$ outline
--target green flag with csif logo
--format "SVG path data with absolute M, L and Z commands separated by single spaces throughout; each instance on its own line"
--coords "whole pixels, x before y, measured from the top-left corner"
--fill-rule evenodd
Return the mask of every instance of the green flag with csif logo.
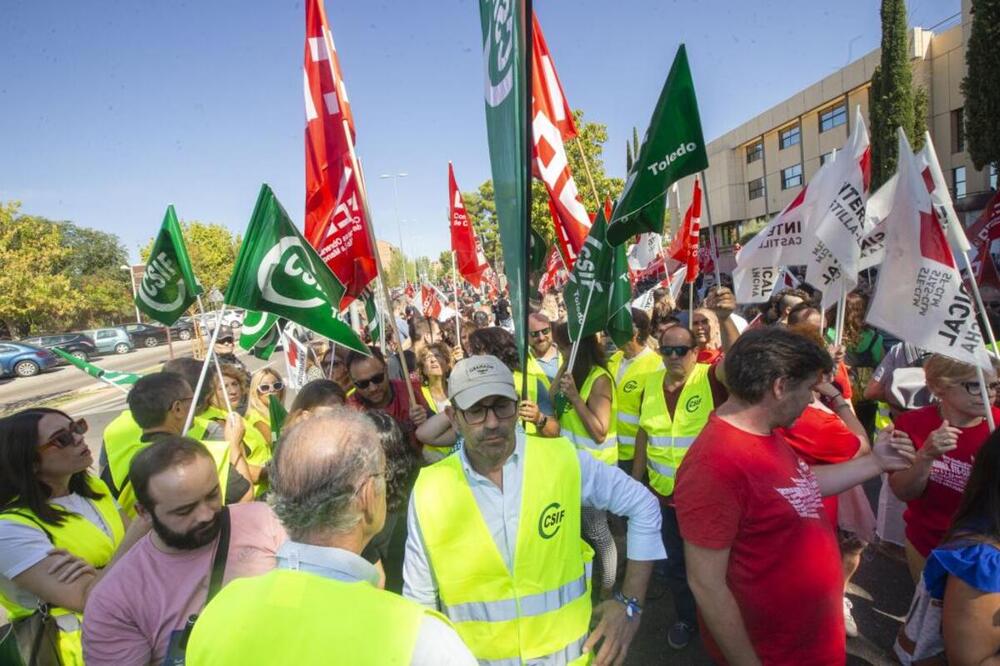
M 195 279 L 192 266 L 185 247 L 181 230 L 173 206 L 169 204 L 159 233 L 152 247 L 141 283 L 137 286 L 135 301 L 138 308 L 153 320 L 168 326 L 173 325 L 195 300 L 202 290 Z
M 275 324 L 279 318 L 273 314 L 247 310 L 240 331 L 240 335 L 238 343 L 241 348 L 264 360 L 269 359 L 276 346 L 279 336 Z
M 337 317 L 337 308 L 345 289 L 296 228 L 268 185 L 263 184 L 252 217 L 243 240 L 225 296 L 225 304 L 283 317 L 351 349 L 367 354 L 369 350 L 351 329 Z
M 708 160 L 693 82 L 687 58 L 685 46 L 681 44 L 660 95 L 638 154 L 629 171 L 623 192 L 616 204 L 607 231 L 608 242 L 619 246 L 633 236 L 646 232 L 661 233 L 663 229 L 667 188 L 682 178 L 708 168 Z
M 524 0 L 479 0 L 482 32 L 485 85 L 485 104 L 494 198 L 503 253 L 504 271 L 510 291 L 510 300 L 515 329 L 515 337 L 521 357 L 525 359 L 526 341 L 523 320 L 528 298 L 526 241 L 530 209 L 525 190 L 530 178 L 530 146 L 524 128 L 529 100 L 525 88 L 526 49 Z
M 611 301 L 615 284 L 615 248 L 606 241 L 607 226 L 603 206 L 600 207 L 586 239 L 580 250 L 564 291 L 564 297 L 567 313 L 568 333 L 571 341 L 594 334 L 604 329 L 609 320 Z

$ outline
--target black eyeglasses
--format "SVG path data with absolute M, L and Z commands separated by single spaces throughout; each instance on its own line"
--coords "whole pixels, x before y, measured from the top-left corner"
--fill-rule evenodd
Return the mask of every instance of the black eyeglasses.
M 659 353 L 663 356 L 675 356 L 681 357 L 686 355 L 691 352 L 692 346 L 676 345 L 673 346 L 669 345 L 661 345 L 659 348 Z
M 543 336 L 548 336 L 551 332 L 551 328 L 546 328 L 534 331 L 530 331 L 530 336 L 535 339 L 539 338 Z
M 368 388 L 370 384 L 381 384 L 385 379 L 385 373 L 379 373 L 367 379 L 361 380 L 354 380 L 353 382 L 357 389 L 364 390 Z
M 265 384 L 263 383 L 258 386 L 258 391 L 261 393 L 266 393 L 272 391 L 281 391 L 284 387 L 284 383 L 280 381 L 276 381 L 272 384 Z
M 973 381 L 969 382 L 964 382 L 960 384 L 970 396 L 977 397 L 981 395 L 980 383 L 977 381 Z M 1000 382 L 992 382 L 987 385 L 987 394 L 996 394 L 1000 388 Z
M 52 447 L 61 449 L 69 447 L 77 443 L 77 437 L 86 433 L 89 428 L 87 421 L 81 418 L 75 421 L 71 421 L 68 427 L 53 434 L 47 441 L 40 445 L 40 450 Z
M 221 337 L 217 339 L 216 343 L 219 344 L 230 345 L 234 343 L 234 336 L 227 336 L 225 337 Z
M 516 413 L 517 405 L 516 401 L 508 400 L 503 400 L 491 405 L 481 405 L 477 404 L 466 410 L 462 410 L 466 421 L 470 425 L 477 425 L 482 423 L 486 420 L 488 411 L 492 411 L 497 419 L 504 419 L 511 418 Z

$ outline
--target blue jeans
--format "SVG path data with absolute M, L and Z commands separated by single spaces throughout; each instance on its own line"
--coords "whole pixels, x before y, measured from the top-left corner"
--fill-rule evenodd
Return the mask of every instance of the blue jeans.
M 696 608 L 695 599 L 687 581 L 684 554 L 684 547 L 677 520 L 675 508 L 667 506 L 661 506 L 662 521 L 661 532 L 664 545 L 668 558 L 666 562 L 667 576 L 667 583 L 673 597 L 678 620 L 687 623 L 693 627 L 697 627 Z

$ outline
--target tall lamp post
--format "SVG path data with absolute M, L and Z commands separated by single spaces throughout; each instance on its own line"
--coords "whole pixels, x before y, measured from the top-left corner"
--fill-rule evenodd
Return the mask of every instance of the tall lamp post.
M 401 221 L 399 217 L 398 204 L 398 188 L 397 183 L 399 178 L 403 178 L 409 175 L 405 172 L 394 174 L 383 174 L 378 177 L 381 179 L 392 179 L 393 184 L 394 202 L 394 211 L 399 237 L 399 245 L 400 253 L 403 258 L 403 269 L 402 271 L 404 283 L 407 279 L 405 267 L 405 255 L 402 244 L 403 240 Z
M 133 302 L 135 309 L 136 319 L 136 323 L 141 323 L 140 311 L 137 304 L 137 289 L 135 281 L 134 273 L 131 266 L 125 265 L 121 265 L 120 269 L 128 272 L 133 295 Z

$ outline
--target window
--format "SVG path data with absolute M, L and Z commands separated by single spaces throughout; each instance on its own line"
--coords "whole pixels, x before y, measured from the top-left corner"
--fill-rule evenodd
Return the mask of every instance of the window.
M 839 126 L 847 124 L 847 111 L 846 104 L 843 103 L 829 108 L 819 113 L 819 132 L 822 133 Z
M 821 166 L 826 163 L 829 159 L 831 159 L 833 155 L 833 151 L 828 152 L 820 155 L 820 164 Z
M 779 145 L 780 149 L 785 149 L 789 147 L 800 143 L 800 126 L 797 124 L 784 129 L 779 132 Z
M 951 118 L 952 153 L 959 153 L 965 150 L 964 113 L 964 108 L 952 110 Z
M 990 165 L 989 176 L 989 188 L 996 191 L 998 183 L 998 168 L 997 163 L 993 163 Z
M 782 170 L 781 175 L 783 190 L 801 186 L 802 184 L 802 171 L 801 164 L 797 164 Z
M 115 337 L 115 333 L 112 331 L 101 331 L 97 332 L 97 339 L 106 339 Z
M 762 158 L 763 154 L 763 142 L 759 140 L 754 143 L 746 147 L 746 163 L 749 164 Z
M 748 194 L 749 200 L 752 200 L 760 198 L 764 196 L 764 183 L 763 178 L 757 178 L 748 182 Z
M 953 193 L 956 200 L 964 198 L 966 195 L 966 168 L 963 166 L 954 168 L 952 170 Z

